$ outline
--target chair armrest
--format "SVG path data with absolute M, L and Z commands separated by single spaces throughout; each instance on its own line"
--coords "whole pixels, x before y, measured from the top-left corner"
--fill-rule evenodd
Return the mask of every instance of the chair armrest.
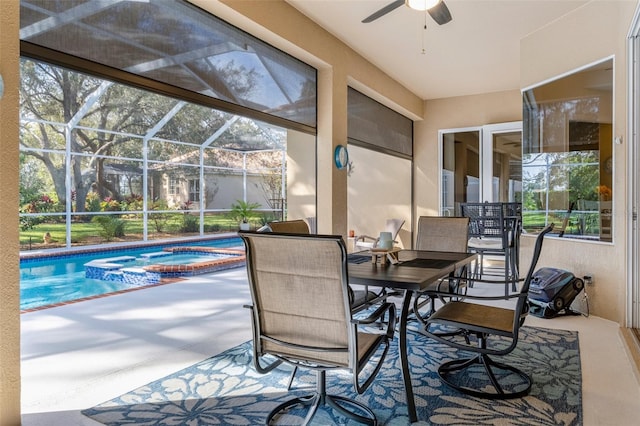
M 366 235 L 359 235 L 355 237 L 355 241 L 364 241 L 367 239 L 371 240 L 376 241 L 380 238 L 376 237 L 374 237 Z
M 386 334 L 389 339 L 392 339 L 394 334 L 397 316 L 396 315 L 396 306 L 392 303 L 387 302 L 382 304 L 372 313 L 365 318 L 361 319 L 352 318 L 351 323 L 357 326 L 362 325 L 369 325 L 374 323 L 381 318 L 387 311 L 389 314 L 389 321 Z

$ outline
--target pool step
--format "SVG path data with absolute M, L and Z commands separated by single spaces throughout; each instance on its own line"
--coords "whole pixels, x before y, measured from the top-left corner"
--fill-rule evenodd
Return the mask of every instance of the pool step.
M 144 285 L 155 284 L 159 282 L 159 278 L 153 276 L 156 274 L 147 273 L 143 268 L 139 267 L 133 267 L 129 268 L 122 268 L 121 270 L 123 274 L 123 282 L 134 285 Z
M 98 259 L 93 260 L 85 264 L 85 266 L 99 267 L 110 268 L 117 266 L 122 267 L 122 263 L 132 262 L 136 260 L 136 257 L 132 256 L 121 256 L 117 257 Z
M 159 282 L 158 277 L 154 277 L 155 274 L 149 274 L 144 269 L 136 267 L 129 268 L 125 268 L 114 270 L 107 270 L 102 274 L 101 279 L 105 281 L 118 282 L 124 283 L 136 286 L 153 284 Z
M 107 271 L 102 275 L 102 279 L 106 281 L 119 282 L 123 282 L 123 280 L 124 274 L 119 270 L 109 270 L 111 271 Z
M 163 251 L 161 252 L 144 253 L 139 256 L 144 259 L 154 259 L 160 257 L 164 257 L 173 255 L 173 253 L 169 251 Z

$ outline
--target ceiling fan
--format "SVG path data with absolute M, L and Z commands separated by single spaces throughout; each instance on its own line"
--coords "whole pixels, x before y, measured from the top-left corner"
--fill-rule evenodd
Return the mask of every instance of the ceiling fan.
M 444 1 L 440 0 L 396 0 L 362 20 L 362 23 L 369 23 L 391 12 L 404 4 L 413 9 L 422 11 L 426 10 L 434 20 L 434 21 L 440 25 L 445 24 L 452 20 L 450 12 Z

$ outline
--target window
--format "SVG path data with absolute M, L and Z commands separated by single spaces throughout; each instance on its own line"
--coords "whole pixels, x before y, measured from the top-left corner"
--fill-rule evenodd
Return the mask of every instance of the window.
M 523 158 L 522 163 L 523 185 L 523 224 L 526 231 L 537 231 L 549 223 L 566 224 L 559 234 L 566 237 L 606 241 L 612 241 L 612 217 L 613 187 L 612 170 L 613 166 L 612 147 L 612 93 L 613 60 L 609 59 L 564 77 L 527 90 L 523 94 Z
M 357 143 L 368 148 L 410 158 L 413 154 L 413 121 L 359 92 L 352 88 L 348 88 L 348 137 L 351 143 Z
M 200 183 L 199 179 L 190 179 L 188 183 L 189 189 L 189 201 L 192 202 L 199 202 L 200 200 Z
M 521 180 L 522 122 L 507 122 L 480 126 L 481 127 L 440 130 L 439 134 L 441 147 L 441 215 L 446 216 L 461 215 L 460 204 L 470 202 L 521 202 Z
M 316 217 L 316 175 L 317 71 L 312 67 L 185 1 L 62 1 L 20 0 L 21 98 L 21 243 L 25 249 L 37 249 L 31 242 L 40 239 L 44 232 L 58 232 L 67 246 L 93 243 L 85 228 L 94 215 L 106 215 L 127 222 L 127 239 L 166 238 L 167 234 L 180 234 L 185 227 L 183 208 L 200 217 L 200 233 L 233 231 L 225 214 L 238 199 L 261 204 L 255 223 L 285 217 Z M 196 188 L 188 181 L 197 177 L 202 179 Z
M 349 87 L 348 92 L 348 147 L 349 151 L 348 180 L 348 227 L 359 235 L 377 235 L 389 218 L 405 219 L 404 229 L 411 229 L 412 186 L 413 122 L 408 118 Z M 411 241 L 405 230 L 398 234 L 399 246 L 410 247 Z M 371 188 L 375 188 L 378 197 L 371 197 Z
M 179 182 L 177 178 L 172 176 L 171 175 L 168 179 L 168 195 L 178 195 L 179 193 Z

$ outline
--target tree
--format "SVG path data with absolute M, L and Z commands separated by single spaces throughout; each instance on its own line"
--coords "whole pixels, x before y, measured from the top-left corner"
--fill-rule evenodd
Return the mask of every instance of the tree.
M 20 144 L 25 148 L 37 148 L 37 151 L 23 150 L 24 155 L 34 157 L 43 163 L 49 172 L 58 199 L 64 204 L 67 198 L 67 189 L 65 185 L 67 173 L 71 175 L 72 186 L 76 199 L 76 211 L 84 211 L 84 201 L 88 193 L 93 187 L 102 199 L 108 196 L 117 199 L 122 198 L 118 188 L 105 177 L 105 165 L 108 161 L 106 155 L 141 157 L 141 143 L 130 134 L 143 134 L 154 124 L 152 111 L 167 110 L 171 101 L 164 97 L 122 85 L 114 85 L 89 76 L 39 62 L 24 59 L 21 63 L 22 80 L 21 89 L 21 113 L 24 117 L 33 118 L 41 121 L 24 123 Z M 59 161 L 66 149 L 67 137 L 72 155 L 70 160 L 71 170 L 67 170 L 65 161 Z M 80 126 L 71 129 L 51 123 L 70 123 L 74 121 Z M 100 129 L 99 131 L 88 130 L 89 127 Z M 85 157 L 77 154 L 90 154 Z
M 109 199 L 120 201 L 135 191 L 133 181 L 142 189 L 143 139 L 148 141 L 148 158 L 160 172 L 174 169 L 179 172 L 188 165 L 199 166 L 200 148 L 205 142 L 210 147 L 262 149 L 281 142 L 281 137 L 272 128 L 201 105 L 192 104 L 132 87 L 103 80 L 66 69 L 24 58 L 21 63 L 22 78 L 21 93 L 22 135 L 20 142 L 23 155 L 32 158 L 48 172 L 50 179 L 46 179 L 59 202 L 64 206 L 72 193 L 76 212 L 84 212 L 88 193 L 97 194 L 100 200 Z M 253 70 L 230 61 L 214 64 L 221 79 L 217 88 L 226 87 L 225 92 L 231 100 L 243 99 L 256 88 L 258 74 Z M 207 165 L 220 165 L 231 168 L 243 167 L 243 155 L 228 151 L 218 151 L 206 158 Z M 66 188 L 68 175 L 72 187 Z

